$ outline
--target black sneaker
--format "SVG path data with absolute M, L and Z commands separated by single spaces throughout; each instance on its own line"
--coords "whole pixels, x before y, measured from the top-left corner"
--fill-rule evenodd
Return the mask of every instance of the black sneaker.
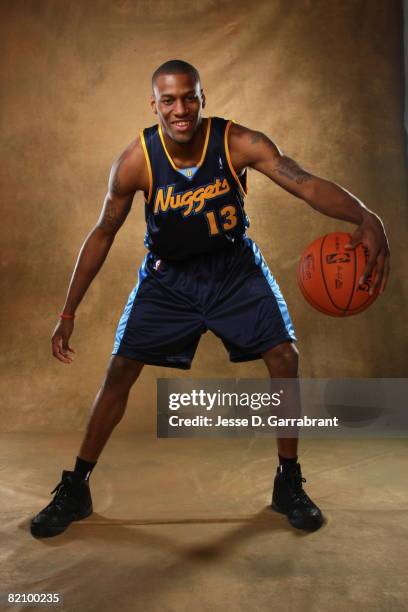
M 93 512 L 92 502 L 89 485 L 89 481 L 83 479 L 80 475 L 74 472 L 63 470 L 61 480 L 56 486 L 51 493 L 57 492 L 52 501 L 31 520 L 31 534 L 36 537 L 53 537 L 65 531 L 72 521 L 78 521 L 87 517 Z
M 303 489 L 302 484 L 306 479 L 302 477 L 300 464 L 296 463 L 293 467 L 287 468 L 283 471 L 282 466 L 278 466 L 274 482 L 274 486 L 271 506 L 276 511 L 286 515 L 291 525 L 299 529 L 311 530 L 312 531 L 320 528 L 324 521 L 321 511 L 308 496 Z

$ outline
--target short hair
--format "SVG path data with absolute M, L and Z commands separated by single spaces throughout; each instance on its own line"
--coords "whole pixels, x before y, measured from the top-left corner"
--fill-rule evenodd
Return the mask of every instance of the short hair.
M 152 76 L 152 90 L 154 90 L 154 86 L 158 77 L 165 74 L 190 74 L 194 79 L 195 83 L 200 83 L 201 81 L 199 73 L 197 69 L 192 65 L 182 60 L 169 60 L 159 66 L 155 71 Z

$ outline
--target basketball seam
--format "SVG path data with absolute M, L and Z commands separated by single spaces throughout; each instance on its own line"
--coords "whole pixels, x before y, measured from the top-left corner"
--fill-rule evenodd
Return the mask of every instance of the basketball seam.
M 358 314 L 366 309 L 374 301 L 377 296 L 373 296 L 365 302 L 359 306 L 353 309 L 349 309 L 344 313 L 340 310 L 336 313 L 330 312 L 317 305 L 312 299 L 309 295 L 303 283 L 301 278 L 300 269 L 298 269 L 298 284 L 301 292 L 306 301 L 315 309 L 321 313 L 330 316 L 335 317 L 342 316 L 344 317 L 349 315 Z
M 343 316 L 341 311 L 340 309 L 338 313 L 332 313 L 327 310 L 324 309 L 316 304 L 308 294 L 308 293 L 302 281 L 300 274 L 299 273 L 298 278 L 299 287 L 303 296 L 310 305 L 321 313 L 330 316 L 334 317 Z
M 329 292 L 326 281 L 325 276 L 323 265 L 323 246 L 326 239 L 328 235 L 325 235 L 321 243 L 320 250 L 320 267 L 323 280 L 327 295 L 330 301 L 334 307 L 344 314 L 344 309 L 338 306 L 333 300 Z
M 366 308 L 374 301 L 377 296 L 375 295 L 367 297 L 366 301 L 361 304 L 361 305 L 354 308 L 352 308 L 348 309 L 348 312 L 354 313 L 359 310 L 362 309 L 364 310 Z
M 353 249 L 354 261 L 354 278 L 353 285 L 350 298 L 346 308 L 346 311 L 348 311 L 353 299 L 354 295 L 355 287 L 356 283 L 357 269 L 357 259 L 355 249 Z

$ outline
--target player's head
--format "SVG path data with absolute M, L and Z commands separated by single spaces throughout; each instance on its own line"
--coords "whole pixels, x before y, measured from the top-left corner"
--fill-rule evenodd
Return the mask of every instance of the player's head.
M 152 75 L 152 90 L 151 105 L 154 113 L 157 114 L 162 128 L 170 138 L 179 143 L 186 143 L 190 141 L 201 122 L 201 116 L 205 103 L 205 97 L 201 85 L 199 73 L 195 67 L 183 60 L 170 60 L 158 67 Z

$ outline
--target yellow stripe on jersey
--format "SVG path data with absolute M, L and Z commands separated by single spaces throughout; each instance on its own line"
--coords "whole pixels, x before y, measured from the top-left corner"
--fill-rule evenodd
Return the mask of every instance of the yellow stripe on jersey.
M 199 163 L 194 167 L 199 167 L 203 164 L 207 150 L 210 135 L 211 121 L 211 116 L 207 121 L 207 127 L 205 140 L 201 157 Z M 160 123 L 158 129 L 164 151 L 170 163 L 174 170 L 178 171 L 183 169 L 176 166 L 167 149 L 166 146 L 162 130 Z
M 205 141 L 201 158 L 198 164 L 197 163 L 197 167 L 199 167 L 203 164 L 205 157 L 207 151 L 210 134 L 211 126 L 211 117 L 208 118 L 207 127 Z
M 147 204 L 149 204 L 152 196 L 153 177 L 152 172 L 151 164 L 145 141 L 143 129 L 140 133 L 140 138 L 145 158 L 148 171 L 149 179 L 149 189 L 147 199 L 145 198 Z
M 225 129 L 224 142 L 225 152 L 228 163 L 230 170 L 238 185 L 242 194 L 246 196 L 248 192 L 247 186 L 245 184 L 245 190 L 237 174 L 236 173 L 231 161 L 228 143 L 228 136 L 229 130 L 233 121 L 229 120 Z

